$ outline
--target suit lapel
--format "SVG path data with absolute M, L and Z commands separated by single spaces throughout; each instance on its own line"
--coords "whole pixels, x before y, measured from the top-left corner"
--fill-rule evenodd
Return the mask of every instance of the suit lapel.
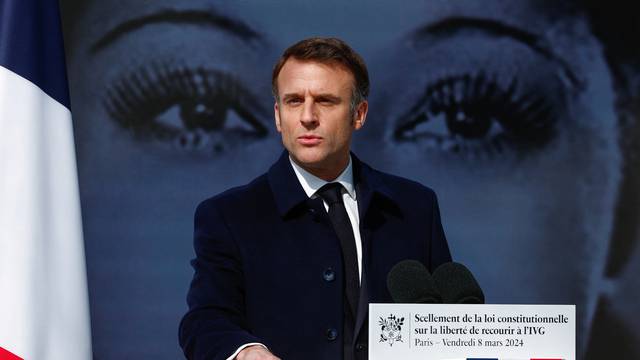
M 278 212 L 283 219 L 289 215 L 294 212 L 293 210 L 304 204 L 308 198 L 296 176 L 289 159 L 288 153 L 285 149 L 277 161 L 272 165 L 267 174 L 269 183 L 275 200 Z
M 377 180 L 373 171 L 360 161 L 356 156 L 352 154 L 353 163 L 354 179 L 356 186 L 356 190 L 360 223 L 359 225 L 362 244 L 362 276 L 359 301 L 355 321 L 355 325 L 353 341 L 354 346 L 361 331 L 366 331 L 363 327 L 366 321 L 368 315 L 369 293 L 369 283 L 372 279 L 367 275 L 370 258 L 370 244 L 372 240 L 372 231 L 373 225 L 377 226 L 382 224 L 371 224 L 372 218 L 379 221 L 379 217 L 369 212 L 376 210 L 370 208 L 374 199 L 376 190 L 381 187 Z
M 355 319 L 355 325 L 353 341 L 354 345 L 360 333 L 363 329 L 363 326 L 368 315 L 368 307 L 369 301 L 368 290 L 369 286 L 368 284 L 370 280 L 367 275 L 368 261 L 369 256 L 364 254 L 369 254 L 368 240 L 370 239 L 370 232 L 368 231 L 362 232 L 364 230 L 361 229 L 361 238 L 363 242 L 363 265 L 361 285 L 358 308 Z

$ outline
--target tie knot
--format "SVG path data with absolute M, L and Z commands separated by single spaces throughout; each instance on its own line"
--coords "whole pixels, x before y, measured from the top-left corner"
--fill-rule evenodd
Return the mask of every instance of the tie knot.
M 343 187 L 340 183 L 328 183 L 321 187 L 317 192 L 318 196 L 319 196 L 329 205 L 337 203 L 342 203 L 342 196 L 341 191 Z

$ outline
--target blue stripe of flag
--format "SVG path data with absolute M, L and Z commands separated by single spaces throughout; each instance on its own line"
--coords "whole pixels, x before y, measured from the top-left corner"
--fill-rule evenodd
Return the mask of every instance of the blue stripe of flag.
M 65 65 L 59 9 L 57 0 L 0 0 L 0 65 L 28 80 L 35 84 L 47 94 L 69 109 L 69 98 L 67 84 L 67 77 Z

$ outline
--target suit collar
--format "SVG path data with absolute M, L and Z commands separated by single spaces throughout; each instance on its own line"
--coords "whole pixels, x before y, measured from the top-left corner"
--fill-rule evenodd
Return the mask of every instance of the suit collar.
M 277 161 L 272 165 L 267 174 L 270 186 L 274 196 L 278 211 L 281 217 L 287 217 L 292 211 L 306 202 L 308 197 L 298 179 L 290 162 L 288 152 L 284 150 Z M 353 174 L 357 196 L 358 205 L 361 221 L 364 217 L 373 199 L 378 195 L 395 204 L 394 197 L 391 190 L 386 185 L 378 172 L 359 160 L 352 152 L 351 154 Z

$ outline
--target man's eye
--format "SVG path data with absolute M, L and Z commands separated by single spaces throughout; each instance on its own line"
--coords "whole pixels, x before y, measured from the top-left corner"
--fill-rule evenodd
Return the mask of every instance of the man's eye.
M 290 98 L 286 100 L 285 103 L 289 105 L 298 105 L 303 103 L 304 101 L 300 98 Z
M 319 98 L 316 102 L 322 105 L 332 105 L 336 103 L 336 101 L 332 99 L 328 98 Z
M 152 65 L 148 68 L 141 68 L 115 83 L 108 91 L 105 107 L 113 120 L 124 128 L 129 130 L 137 140 L 162 141 L 183 150 L 219 153 L 234 146 L 241 145 L 247 140 L 265 138 L 268 133 L 267 127 L 258 118 L 266 112 L 259 105 L 255 97 L 234 78 L 230 75 L 219 71 L 200 68 L 194 70 L 183 67 L 175 68 L 164 65 Z
M 509 149 L 526 150 L 541 146 L 552 139 L 556 125 L 556 112 L 553 106 L 540 95 L 527 94 L 519 90 L 516 80 L 512 80 L 509 85 L 503 88 L 493 79 L 487 78 L 483 73 L 474 77 L 467 75 L 450 77 L 441 80 L 428 87 L 424 94 L 413 108 L 397 122 L 392 138 L 398 142 L 418 142 L 434 149 L 465 155 L 479 153 L 491 155 L 498 155 Z

